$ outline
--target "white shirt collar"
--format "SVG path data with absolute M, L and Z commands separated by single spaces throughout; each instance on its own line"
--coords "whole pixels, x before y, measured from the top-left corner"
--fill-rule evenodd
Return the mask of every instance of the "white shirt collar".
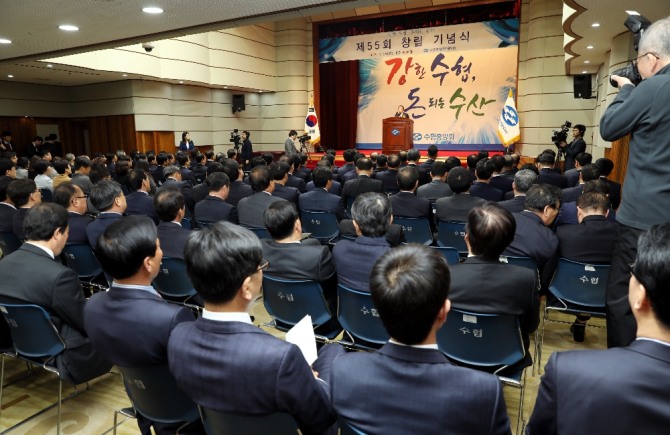
M 53 251 L 52 251 L 48 248 L 38 244 L 28 241 L 25 243 L 31 244 L 31 245 L 36 247 L 39 248 L 45 252 L 53 259 L 55 258 Z
M 113 281 L 113 286 L 118 288 L 129 289 L 135 289 L 149 292 L 154 294 L 158 296 L 160 296 L 156 290 L 151 286 L 138 285 L 122 284 L 119 283 L 115 281 Z
M 435 344 L 420 345 L 408 345 L 397 341 L 390 337 L 389 341 L 390 343 L 402 346 L 415 348 L 422 349 L 433 349 L 438 350 L 438 346 L 435 342 Z
M 5 205 L 10 207 L 16 210 L 16 207 L 14 205 L 4 202 L 0 202 L 0 205 Z
M 203 309 L 202 316 L 203 318 L 216 321 L 234 321 L 252 324 L 251 318 L 249 314 L 245 312 L 213 312 Z

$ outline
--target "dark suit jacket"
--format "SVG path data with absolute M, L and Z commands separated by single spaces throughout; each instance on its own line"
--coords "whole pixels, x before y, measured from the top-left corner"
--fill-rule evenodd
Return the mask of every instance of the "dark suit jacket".
M 207 174 L 207 166 L 200 163 L 197 163 L 196 165 L 192 167 L 193 179 L 195 183 L 196 184 L 200 184 L 205 182 Z
M 583 218 L 582 223 L 575 225 L 564 225 L 557 228 L 556 235 L 559 241 L 559 256 L 568 259 L 581 262 L 607 264 L 611 262 L 617 230 L 617 225 L 613 222 L 609 222 L 604 216 L 592 215 Z
M 428 184 L 431 180 L 430 170 L 426 170 L 425 168 L 420 165 L 419 165 L 412 163 L 408 163 L 408 165 L 407 166 L 415 168 L 419 177 L 419 186 L 423 185 Z
M 185 244 L 191 232 L 187 229 L 183 228 L 179 223 L 161 221 L 157 228 L 158 237 L 163 254 L 166 257 L 184 259 L 184 255 L 183 253 Z
M 402 191 L 390 197 L 393 215 L 398 217 L 421 218 L 427 217 L 432 231 L 436 230 L 435 229 L 432 206 L 429 200 L 417 197 L 414 193 Z
M 117 213 L 103 212 L 98 215 L 98 217 L 92 222 L 90 222 L 86 228 L 86 233 L 88 242 L 93 249 L 95 249 L 97 245 L 97 241 L 100 236 L 104 233 L 105 229 L 113 223 L 122 218 L 122 215 Z
M 493 176 L 489 181 L 489 185 L 498 189 L 505 193 L 509 192 L 513 190 L 512 185 L 514 180 L 514 176 L 508 176 L 501 174 L 502 175 Z
M 388 229 L 385 235 L 385 239 L 391 247 L 396 247 L 406 242 L 406 240 L 402 226 L 395 224 L 391 224 Z M 339 222 L 339 230 L 341 236 L 345 236 L 351 239 L 358 237 L 356 230 L 351 219 L 344 219 Z
M 434 203 L 438 199 L 444 197 L 452 196 L 453 192 L 447 183 L 434 179 L 430 183 L 420 186 L 417 190 L 417 197 L 428 199 Z
M 670 378 L 666 375 L 670 369 L 670 346 L 646 340 L 636 340 L 630 346 L 603 350 L 558 352 L 552 354 L 545 368 L 534 409 L 527 428 L 527 434 L 553 435 L 558 434 L 655 434 L 666 433 L 670 424 L 670 405 L 667 392 L 670 387 Z M 587 401 L 588 409 L 584 408 L 585 403 L 574 400 L 577 396 Z
M 213 196 L 208 196 L 204 199 L 196 204 L 194 212 L 194 217 L 197 221 L 205 223 L 214 223 L 224 220 L 236 224 L 238 223 L 237 208 L 217 197 Z
M 610 186 L 610 192 L 609 196 L 613 210 L 617 210 L 619 206 L 621 201 L 621 185 L 617 182 L 604 178 Z
M 93 295 L 84 307 L 84 325 L 93 345 L 94 349 L 115 365 L 126 367 L 138 367 L 167 364 L 167 344 L 171 331 L 177 324 L 194 320 L 193 314 L 185 307 L 169 303 L 156 294 L 140 289 L 121 288 L 112 286 L 108 292 L 100 292 Z
M 263 415 L 278 412 L 284 412 L 294 416 L 304 434 L 321 434 L 334 423 L 336 416 L 330 402 L 327 383 L 314 378 L 312 371 L 297 346 L 276 338 L 256 326 L 240 322 L 216 321 L 200 317 L 196 321 L 179 324 L 173 330 L 168 343 L 168 357 L 170 369 L 177 381 L 178 386 L 197 403 L 206 408 L 227 412 L 251 415 Z
M 192 184 L 188 181 L 179 181 L 172 179 L 167 179 L 158 190 L 169 187 L 174 187 L 180 190 L 184 197 L 186 207 L 191 214 L 193 213 L 195 202 L 193 198 L 192 191 Z
M 440 221 L 452 221 L 465 222 L 471 209 L 476 206 L 482 205 L 487 202 L 483 199 L 465 193 L 463 194 L 455 194 L 449 197 L 441 198 L 438 199 L 435 204 L 436 208 L 436 218 Z
M 330 251 L 327 246 L 322 246 L 317 239 L 306 239 L 299 243 L 278 243 L 273 240 L 262 239 L 263 256 L 269 263 L 266 271 L 269 275 L 286 279 L 299 280 L 312 280 L 322 282 L 334 276 L 335 272 L 335 266 Z
M 141 215 L 150 217 L 155 223 L 159 220 L 156 214 L 153 204 L 153 198 L 148 194 L 140 191 L 136 191 L 126 196 L 127 207 L 125 213 L 127 215 Z
M 556 219 L 554 223 L 554 228 L 557 228 L 563 225 L 576 225 L 579 223 L 578 220 L 576 202 L 570 202 L 566 203 L 562 203 L 559 214 Z M 606 219 L 610 222 L 616 222 L 616 212 L 610 208 L 609 213 Z
M 342 207 L 346 210 L 348 198 L 354 199 L 362 193 L 372 192 L 385 193 L 382 182 L 371 178 L 365 175 L 362 175 L 357 178 L 347 181 L 343 186 L 341 199 L 342 203 Z
M 567 187 L 573 187 L 579 184 L 580 170 L 573 168 L 574 169 L 565 170 L 564 175 L 566 177 L 567 183 Z
M 340 180 L 341 180 L 343 175 L 348 172 L 355 171 L 356 169 L 355 165 L 352 163 L 347 163 L 341 167 L 337 169 L 337 175 Z
M 336 358 L 333 364 L 331 395 L 334 407 L 339 416 L 366 434 L 379 434 L 390 435 L 459 433 L 464 434 L 511 434 L 501 386 L 496 376 L 453 365 L 439 350 L 414 348 L 388 343 L 376 352 L 354 352 Z
M 12 229 L 15 235 L 22 241 L 25 239 L 23 228 L 23 224 L 27 213 L 29 208 L 20 207 L 22 208 L 16 208 L 16 212 L 12 216 Z
M 193 187 L 192 192 L 191 190 L 193 200 L 195 205 L 207 197 L 209 193 L 209 187 L 206 183 L 202 183 Z
M 585 152 L 586 146 L 584 139 L 580 137 L 580 138 L 574 140 L 567 145 L 564 150 L 565 152 L 565 170 L 573 169 L 575 166 L 575 159 L 578 154 Z
M 298 199 L 300 195 L 299 190 L 295 187 L 291 187 L 282 185 L 278 183 L 275 183 L 275 188 L 272 194 L 272 196 L 278 197 L 294 203 L 294 204 L 298 205 Z
M 350 288 L 362 291 L 369 291 L 369 281 L 372 268 L 377 259 L 392 248 L 384 237 L 377 237 L 373 238 L 369 237 L 359 236 L 353 241 L 344 239 L 337 242 L 334 247 L 332 253 L 337 272 L 339 283 Z
M 305 180 L 292 174 L 289 174 L 287 182 L 286 181 L 286 186 L 295 188 L 301 193 L 307 192 L 306 191 L 306 184 Z
M 330 193 L 339 196 L 341 193 L 341 186 L 340 182 L 333 180 L 332 180 L 331 184 L 331 188 L 327 191 Z M 311 181 L 307 183 L 306 187 L 306 191 L 309 192 L 315 189 L 314 183 L 315 182 Z
M 540 306 L 539 291 L 539 285 L 537 273 L 527 268 L 505 264 L 498 261 L 488 261 L 475 257 L 468 257 L 464 262 L 450 267 L 451 279 L 449 298 L 454 308 L 486 314 L 511 314 L 520 316 L 520 326 L 527 351 L 529 343 L 529 335 L 536 330 L 539 323 L 539 310 Z
M 521 195 L 515 196 L 513 198 L 508 200 L 499 202 L 498 204 L 509 211 L 511 213 L 519 213 L 524 210 L 525 194 Z
M 575 202 L 581 194 L 583 189 L 584 184 L 579 184 L 574 187 L 569 187 L 561 190 L 561 203 Z
M 16 214 L 17 210 L 14 206 L 9 205 L 5 203 L 0 203 L 0 232 L 13 232 L 13 216 Z
M 561 174 L 556 172 L 549 168 L 544 168 L 540 170 L 539 175 L 537 179 L 536 184 L 549 184 L 557 187 L 563 189 L 567 187 L 567 181 L 566 177 Z
M 238 213 L 239 223 L 244 226 L 256 228 L 264 228 L 264 220 L 263 215 L 268 206 L 272 203 L 279 201 L 284 201 L 284 199 L 272 196 L 271 194 L 264 192 L 256 192 L 254 195 L 240 200 L 237 207 Z
M 304 194 L 299 197 L 299 210 L 320 211 L 325 211 L 335 213 L 338 220 L 344 219 L 344 210 L 343 210 L 340 197 L 331 193 L 327 192 L 322 188 L 317 188 Z
M 397 178 L 398 170 L 386 170 L 375 174 L 374 178 L 382 182 L 383 188 L 386 193 L 396 193 L 400 191 L 399 187 L 397 183 Z
M 57 358 L 57 365 L 65 374 L 66 378 L 78 384 L 89 380 L 108 372 L 112 365 L 93 350 L 84 328 L 83 312 L 86 301 L 76 272 L 53 259 L 43 249 L 25 242 L 20 248 L 0 261 L 0 274 L 2 281 L 0 288 L 0 298 L 5 302 L 37 304 L 46 310 L 66 343 L 67 349 L 61 357 Z
M 72 244 L 83 244 L 88 243 L 86 229 L 88 226 L 94 219 L 87 215 L 81 215 L 74 212 L 68 212 L 68 221 L 69 233 L 67 243 Z
M 358 175 L 355 170 L 353 171 L 347 172 L 343 174 L 343 175 L 339 177 L 340 182 L 343 184 L 350 180 L 356 179 Z
M 488 184 L 479 182 L 474 182 L 469 191 L 470 195 L 484 199 L 484 200 L 498 202 L 504 200 L 504 192 Z
M 254 195 L 253 189 L 242 181 L 237 180 L 230 183 L 229 194 L 226 202 L 234 206 L 237 206 L 240 200 L 247 197 Z

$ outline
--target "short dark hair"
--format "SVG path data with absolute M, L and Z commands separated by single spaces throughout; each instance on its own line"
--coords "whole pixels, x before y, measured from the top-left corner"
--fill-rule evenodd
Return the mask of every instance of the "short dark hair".
M 400 160 L 399 155 L 395 154 L 391 154 L 388 158 L 388 162 L 387 164 L 389 168 L 398 168 L 400 165 Z
M 77 188 L 78 186 L 71 183 L 62 183 L 54 189 L 53 194 L 53 202 L 60 205 L 66 209 L 69 207 L 73 197 L 77 194 Z
M 595 180 L 587 181 L 584 185 L 582 190 L 582 194 L 592 192 L 601 193 L 605 195 L 610 195 L 610 186 L 607 181 L 600 179 Z
M 92 204 L 96 209 L 102 212 L 106 211 L 112 208 L 114 201 L 119 195 L 124 195 L 121 186 L 118 182 L 111 180 L 102 180 L 92 187 L 89 197 Z
M 483 180 L 487 180 L 491 178 L 495 170 L 495 164 L 489 159 L 482 159 L 477 162 L 475 171 L 478 178 Z
M 409 166 L 401 168 L 398 172 L 397 181 L 400 190 L 407 191 L 412 190 L 416 185 L 419 179 L 419 176 L 416 168 Z
M 17 179 L 12 181 L 7 188 L 7 195 L 16 208 L 22 207 L 28 203 L 30 195 L 37 190 L 36 184 L 33 180 L 27 179 Z
M 325 167 L 316 167 L 312 173 L 313 181 L 315 188 L 325 188 L 329 180 L 332 180 L 332 172 L 329 168 Z
M 370 237 L 380 237 L 385 235 L 388 230 L 392 213 L 391 203 L 388 197 L 384 194 L 373 192 L 360 194 L 355 200 L 351 209 L 352 218 L 358 226 L 363 236 Z
M 129 173 L 128 180 L 128 186 L 134 191 L 138 191 L 141 189 L 143 181 L 148 178 L 147 173 L 142 169 L 134 169 Z
M 410 149 L 407 153 L 407 159 L 410 161 L 416 161 L 420 160 L 421 156 L 420 152 L 418 149 L 412 148 L 414 149 Z
M 50 166 L 50 164 L 47 160 L 41 159 L 40 158 L 33 166 L 33 170 L 38 174 L 43 174 L 47 171 Z
M 275 162 L 269 166 L 272 177 L 275 181 L 279 181 L 283 179 L 288 173 L 290 169 L 289 164 L 282 162 Z
M 406 151 L 399 151 L 398 154 L 399 159 L 401 163 L 407 162 L 408 158 L 408 152 Z
M 0 201 L 5 201 L 7 198 L 7 189 L 9 185 L 14 179 L 8 176 L 4 175 L 0 176 Z
M 206 174 L 209 175 L 219 172 L 222 173 L 226 173 L 224 166 L 224 165 L 218 162 L 212 162 L 207 164 L 206 169 Z M 238 172 L 236 169 L 235 173 L 236 177 L 238 176 Z M 228 175 L 229 181 L 231 177 L 227 174 L 225 175 Z
M 502 155 L 497 154 L 492 157 L 491 157 L 490 161 L 493 162 L 494 166 L 495 172 L 500 172 L 503 168 L 505 165 L 505 157 Z M 511 157 L 510 159 L 510 164 L 511 162 Z
M 206 183 L 208 186 L 208 192 L 217 192 L 221 190 L 224 186 L 230 186 L 230 182 L 229 178 L 225 173 L 221 172 L 215 172 L 207 176 Z
M 56 159 L 52 164 L 57 173 L 63 175 L 66 171 L 69 166 L 70 166 L 68 161 L 64 159 Z
M 468 167 L 469 168 L 473 170 L 475 169 L 476 165 L 479 160 L 479 158 L 478 154 L 471 154 L 466 157 L 466 163 Z
M 539 164 L 550 165 L 554 165 L 555 161 L 555 156 L 548 152 L 544 152 L 538 156 L 537 161 Z
M 584 166 L 591 163 L 592 161 L 592 157 L 591 153 L 583 152 L 576 155 L 575 160 L 581 165 L 579 166 Z
M 519 168 L 519 170 L 529 170 L 533 172 L 537 175 L 539 175 L 539 170 L 535 164 L 531 163 L 526 163 Z
M 586 129 L 585 125 L 581 124 L 576 124 L 572 127 L 575 129 L 577 129 L 579 130 L 581 135 L 584 135 Z
M 477 206 L 471 209 L 468 215 L 466 223 L 466 232 L 472 253 L 479 256 L 483 259 L 491 261 L 497 260 L 504 250 L 514 239 L 516 227 L 516 221 L 510 212 L 498 204 L 491 202 L 487 202 L 481 206 Z
M 607 195 L 601 193 L 595 192 L 589 192 L 583 193 L 577 198 L 576 204 L 580 209 L 585 210 L 590 210 L 594 212 L 598 212 L 604 215 L 608 211 L 610 207 L 610 201 Z
M 239 177 L 239 166 L 238 162 L 233 159 L 226 159 L 222 164 L 223 168 L 223 172 L 228 176 L 231 182 L 236 181 Z
M 226 153 L 227 157 L 232 159 L 233 158 L 238 154 L 236 149 L 232 148 L 234 149 L 228 149 Z
M 454 156 L 450 156 L 445 159 L 445 161 L 447 165 L 447 172 L 451 171 L 451 169 L 458 167 L 462 167 L 462 165 L 460 159 Z
M 632 270 L 635 277 L 644 287 L 652 309 L 658 321 L 666 328 L 670 328 L 670 294 L 667 283 L 670 282 L 670 270 L 667 266 L 670 262 L 670 223 L 652 225 L 647 232 L 639 236 L 636 259 Z
M 449 170 L 449 169 L 446 162 L 440 161 L 435 161 L 432 166 L 431 171 L 432 176 L 439 177 L 441 177 L 445 175 Z
M 97 184 L 105 179 L 110 176 L 109 172 L 107 168 L 103 166 L 93 166 L 90 171 L 88 175 L 89 179 L 93 185 Z
M 365 171 L 371 171 L 373 167 L 372 161 L 368 158 L 364 157 L 359 159 L 356 162 L 356 167 L 358 170 Z
M 597 165 L 600 169 L 601 175 L 606 177 L 609 176 L 614 168 L 614 164 L 613 161 L 607 158 L 600 158 L 596 160 L 595 165 Z
M 435 144 L 431 145 L 427 148 L 427 153 L 429 157 L 433 158 L 437 157 L 438 153 L 438 148 Z
M 294 130 L 290 130 L 288 134 L 288 136 L 292 136 L 297 135 L 297 132 Z
M 180 210 L 185 207 L 185 200 L 183 195 L 179 189 L 175 187 L 164 187 L 159 189 L 154 198 L 153 205 L 157 215 L 163 222 L 172 222 L 177 216 Z
M 26 214 L 23 226 L 24 235 L 26 240 L 33 241 L 47 241 L 51 239 L 55 231 L 59 228 L 61 232 L 65 232 L 68 225 L 68 214 L 64 207 L 57 204 L 45 202 L 30 208 Z
M 349 148 L 351 149 L 346 149 L 343 153 L 343 157 L 344 161 L 348 163 L 350 162 L 354 162 L 355 157 L 356 153 L 355 149 L 353 149 Z
M 233 299 L 247 277 L 256 272 L 262 261 L 263 250 L 260 241 L 256 235 L 241 226 L 222 221 L 200 231 L 194 231 L 189 237 L 184 249 L 184 255 L 188 274 L 194 287 L 198 293 L 206 302 L 215 303 L 226 303 Z
M 107 274 L 116 279 L 123 279 L 128 278 L 136 274 L 142 266 L 145 258 L 155 256 L 157 248 L 157 228 L 151 219 L 146 216 L 132 215 L 116 221 L 106 228 L 103 234 L 99 237 L 95 251 L 96 256 Z
M 74 163 L 74 167 L 75 171 L 83 167 L 83 168 L 87 168 L 91 166 L 91 160 L 86 157 L 80 156 L 75 159 Z
M 7 172 L 8 171 L 15 167 L 15 166 L 11 161 L 10 159 L 6 158 L 0 158 L 0 176 L 5 176 Z
M 252 169 L 249 176 L 249 181 L 252 188 L 254 192 L 261 192 L 266 190 L 269 186 L 272 180 L 269 168 L 264 165 L 260 165 L 262 166 L 257 166 Z
M 536 183 L 538 176 L 535 172 L 527 169 L 524 169 L 517 172 L 514 177 L 514 185 L 516 190 L 521 193 L 527 193 L 531 186 Z
M 535 184 L 529 188 L 524 201 L 524 207 L 526 209 L 538 212 L 542 212 L 546 206 L 553 207 L 560 207 L 561 189 L 555 186 L 544 184 Z
M 583 166 L 581 170 L 581 179 L 585 182 L 599 179 L 600 175 L 600 170 L 597 165 L 593 164 L 588 164 Z
M 279 240 L 287 238 L 292 234 L 295 223 L 299 218 L 298 210 L 294 203 L 287 201 L 278 201 L 269 205 L 264 214 L 264 224 L 270 235 L 274 240 Z
M 417 244 L 409 244 L 392 249 L 377 260 L 372 269 L 370 280 L 370 290 L 373 302 L 378 311 L 382 322 L 389 335 L 403 344 L 412 345 L 422 343 L 429 334 L 437 316 L 448 296 L 450 285 L 450 271 L 444 258 L 436 250 Z
M 460 166 L 450 170 L 447 178 L 447 182 L 449 186 L 455 194 L 459 194 L 468 191 L 472 183 L 470 172 L 466 169 Z

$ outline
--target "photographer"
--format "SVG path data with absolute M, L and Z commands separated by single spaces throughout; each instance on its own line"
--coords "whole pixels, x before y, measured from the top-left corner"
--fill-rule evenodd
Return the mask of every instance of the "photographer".
M 670 124 L 670 47 L 670 16 L 653 24 L 642 34 L 636 64 L 643 81 L 636 86 L 627 78 L 612 74 L 611 79 L 616 82 L 620 91 L 600 120 L 600 134 L 606 141 L 614 141 L 630 133 L 628 166 L 623 189 L 622 200 L 616 216 L 618 227 L 607 291 L 607 317 L 608 347 L 628 346 L 635 338 L 636 324 L 628 300 L 629 264 L 635 261 L 638 237 L 653 225 L 667 222 L 670 205 L 670 136 L 667 129 Z
M 285 154 L 290 157 L 298 154 L 298 152 L 295 145 L 295 141 L 298 135 L 296 131 L 295 130 L 291 130 L 288 135 L 289 137 L 286 139 L 285 144 Z
M 564 141 L 560 142 L 559 146 L 565 155 L 565 164 L 564 171 L 570 170 L 575 168 L 575 157 L 586 150 L 586 144 L 583 138 L 585 131 L 585 126 L 581 124 L 576 124 L 572 129 L 573 141 L 568 144 Z
M 253 150 L 251 141 L 249 139 L 251 133 L 247 131 L 243 131 L 241 135 L 242 142 L 241 153 L 240 152 L 243 165 L 245 170 L 249 170 L 249 164 L 252 157 Z

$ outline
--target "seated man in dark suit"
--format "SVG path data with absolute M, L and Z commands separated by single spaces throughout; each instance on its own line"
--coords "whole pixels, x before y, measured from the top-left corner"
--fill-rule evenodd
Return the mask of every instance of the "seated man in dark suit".
M 282 198 L 272 196 L 275 187 L 275 183 L 271 176 L 269 168 L 263 165 L 253 167 L 249 177 L 252 189 L 255 193 L 251 196 L 241 199 L 238 204 L 238 211 L 239 223 L 244 226 L 252 228 L 264 228 L 263 214 L 265 210 L 272 202 L 286 201 Z
M 487 203 L 471 210 L 467 219 L 465 242 L 468 248 L 469 256 L 463 263 L 451 266 L 452 280 L 452 288 L 450 299 L 454 308 L 486 314 L 510 314 L 519 316 L 522 336 L 526 351 L 526 357 L 522 365 L 532 365 L 529 351 L 530 334 L 536 330 L 539 323 L 539 310 L 540 306 L 538 277 L 536 272 L 527 268 L 501 263 L 499 258 L 503 251 L 514 239 L 516 223 L 511 213 L 494 203 Z
M 418 149 L 413 148 L 407 152 L 408 162 L 407 166 L 416 169 L 419 177 L 419 185 L 424 185 L 429 183 L 431 179 L 430 174 L 430 170 L 423 168 L 420 164 L 421 155 Z
M 157 232 L 158 236 L 164 256 L 173 258 L 184 259 L 184 247 L 191 231 L 182 227 L 181 222 L 186 214 L 184 198 L 178 189 L 174 188 L 166 188 L 158 191 L 154 198 L 154 207 L 158 216 L 161 221 L 157 228 Z
M 418 245 L 406 245 L 390 251 L 377 261 L 372 271 L 371 290 L 373 301 L 385 328 L 391 337 L 388 343 L 376 352 L 355 352 L 338 357 L 333 364 L 331 392 L 334 407 L 339 417 L 365 434 L 426 434 L 449 433 L 478 434 L 511 434 L 500 382 L 495 376 L 466 368 L 453 365 L 437 348 L 437 332 L 445 322 L 450 308 L 449 267 L 437 251 Z
M 567 187 L 567 180 L 564 175 L 563 175 L 554 171 L 555 160 L 555 156 L 548 152 L 544 152 L 537 157 L 537 166 L 539 170 L 539 174 L 537 182 L 539 184 L 547 184 L 563 189 Z
M 490 185 L 489 182 L 493 174 L 495 167 L 494 163 L 489 159 L 483 159 L 477 162 L 475 170 L 476 180 L 471 187 L 469 191 L 470 195 L 490 201 L 498 202 L 504 200 L 504 192 Z
M 202 407 L 222 412 L 258 416 L 281 412 L 290 414 L 297 422 L 303 434 L 324 434 L 337 419 L 328 394 L 332 359 L 345 351 L 341 346 L 329 345 L 322 347 L 312 371 L 297 346 L 272 336 L 251 323 L 247 309 L 260 296 L 264 269 L 268 266 L 259 240 L 250 230 L 225 222 L 219 222 L 208 228 L 196 232 L 190 237 L 185 249 L 187 270 L 197 292 L 205 301 L 204 313 L 194 322 L 181 323 L 173 329 L 168 344 L 168 359 L 170 368 L 180 388 Z
M 637 338 L 630 346 L 603 350 L 556 352 L 549 358 L 539 389 L 536 404 L 527 428 L 527 434 L 551 435 L 561 433 L 585 433 L 656 434 L 665 433 L 670 425 L 670 398 L 667 393 L 670 386 L 670 379 L 667 375 L 670 365 L 670 296 L 667 285 L 670 280 L 670 223 L 654 225 L 639 237 L 636 258 L 631 268 L 628 298 L 633 315 L 637 323 Z M 588 398 L 588 408 L 584 408 L 584 403 L 577 398 Z M 593 381 L 607 379 L 606 383 Z
M 578 154 L 575 158 L 575 168 L 567 170 L 563 173 L 566 178 L 568 187 L 573 187 L 579 184 L 579 175 L 581 171 L 581 168 L 591 163 L 592 161 L 592 154 L 584 152 Z
M 24 222 L 27 212 L 33 207 L 41 203 L 42 199 L 42 195 L 40 191 L 33 180 L 27 179 L 16 179 L 8 187 L 7 195 L 16 208 L 16 212 L 12 215 L 12 219 L 11 223 L 13 232 L 19 240 L 24 240 Z
M 341 184 L 333 179 L 333 171 L 328 159 L 324 159 L 319 162 L 316 169 L 321 168 L 325 168 L 331 171 L 331 183 L 329 188 L 327 189 L 328 193 L 338 196 L 338 200 L 341 192 Z M 308 182 L 306 188 L 307 192 L 313 191 L 316 187 L 314 179 L 314 175 L 312 172 L 312 181 Z
M 160 271 L 162 255 L 155 224 L 146 216 L 131 216 L 117 221 L 108 227 L 98 241 L 96 255 L 108 275 L 115 278 L 109 292 L 99 292 L 93 295 L 84 308 L 84 326 L 95 350 L 111 363 L 123 367 L 134 368 L 167 365 L 167 344 L 171 331 L 177 324 L 194 320 L 193 314 L 186 308 L 163 300 L 152 286 L 152 281 Z M 170 424 L 154 423 L 138 414 L 138 424 L 142 433 L 149 433 L 149 426 L 154 425 L 155 433 L 168 435 L 184 423 Z
M 354 290 L 369 291 L 370 272 L 375 261 L 391 248 L 385 236 L 392 221 L 392 213 L 391 202 L 385 194 L 369 192 L 361 195 L 355 200 L 351 210 L 353 223 L 358 237 L 354 240 L 343 239 L 336 243 L 332 253 L 335 262 L 339 283 Z
M 345 174 L 349 172 L 355 171 L 356 168 L 354 163 L 355 161 L 355 157 L 356 151 L 350 148 L 343 152 L 343 157 L 345 164 L 341 167 L 337 169 L 337 175 L 339 180 L 342 180 Z
M 125 211 L 126 215 L 140 215 L 149 217 L 156 223 L 158 223 L 158 218 L 155 213 L 153 205 L 153 199 L 149 194 L 151 186 L 149 179 L 149 175 L 141 169 L 133 169 L 128 176 L 128 184 L 132 192 L 126 198 L 127 207 Z
M 95 249 L 98 237 L 103 233 L 105 229 L 115 221 L 121 219 L 126 208 L 126 200 L 121 187 L 116 181 L 108 180 L 102 180 L 94 185 L 89 196 L 93 206 L 100 212 L 96 219 L 87 226 L 86 231 L 88 243 Z
M 54 189 L 54 202 L 64 207 L 68 212 L 68 219 L 69 235 L 67 243 L 72 244 L 84 244 L 88 243 L 86 228 L 94 219 L 90 216 L 86 214 L 87 208 L 86 196 L 78 185 L 70 183 L 63 183 Z
M 12 219 L 17 210 L 10 198 L 7 195 L 7 191 L 10 184 L 15 180 L 10 177 L 6 176 L 0 176 L 0 232 L 4 232 L 9 233 L 13 232 L 12 225 Z
M 0 274 L 2 281 L 0 288 L 0 298 L 5 303 L 35 304 L 45 309 L 65 342 L 66 350 L 56 358 L 56 364 L 64 379 L 74 384 L 81 384 L 108 372 L 113 365 L 93 349 L 84 329 L 83 311 L 86 301 L 76 272 L 55 260 L 61 253 L 68 239 L 68 218 L 67 211 L 59 205 L 52 203 L 41 203 L 31 208 L 26 215 L 24 223 L 26 241 L 18 250 L 0 260 Z
M 343 209 L 347 210 L 348 204 L 353 202 L 360 194 L 368 192 L 375 192 L 384 193 L 384 188 L 381 181 L 370 178 L 372 171 L 372 163 L 370 159 L 366 158 L 359 158 L 356 163 L 356 168 L 357 178 L 345 182 L 343 186 L 341 200 Z
M 233 206 L 225 201 L 229 193 L 230 182 L 228 176 L 224 173 L 220 172 L 216 172 L 211 174 L 207 177 L 206 184 L 209 190 L 209 195 L 203 200 L 196 204 L 194 212 L 194 217 L 198 222 L 207 223 L 213 223 L 224 220 L 237 224 L 238 220 L 236 207 Z
M 217 162 L 212 162 L 206 166 L 206 173 L 203 182 L 193 187 L 192 191 L 192 195 L 194 202 L 196 205 L 201 201 L 205 199 L 209 194 L 209 187 L 206 182 L 206 178 L 207 176 L 217 172 L 224 172 L 224 168 L 222 164 Z
M 419 183 L 419 175 L 415 168 L 410 166 L 399 169 L 398 178 L 398 184 L 400 188 L 400 192 L 390 197 L 394 216 L 398 217 L 421 218 L 427 218 L 432 232 L 436 231 L 434 223 L 432 206 L 429 200 L 417 197 L 415 193 Z
M 538 266 L 541 276 L 541 282 L 543 293 L 547 289 L 555 268 L 558 254 L 558 240 L 550 228 L 558 213 L 560 206 L 560 189 L 548 184 L 535 184 L 528 190 L 525 200 L 525 208 L 523 212 L 513 214 L 516 222 L 516 229 L 514 239 L 504 251 L 504 255 L 519 256 L 524 256 L 532 258 Z
M 562 203 L 559 214 L 556 219 L 554 224 L 554 228 L 557 228 L 563 225 L 575 225 L 579 224 L 576 201 L 566 203 Z M 592 192 L 601 193 L 609 197 L 610 191 L 610 186 L 605 179 L 600 178 L 596 180 L 592 180 L 584 183 L 582 190 L 582 194 Z M 616 222 L 616 212 L 612 209 L 610 204 L 610 208 L 606 217 L 609 222 Z
M 617 182 L 607 179 L 610 175 L 614 168 L 614 164 L 612 160 L 607 158 L 600 158 L 595 161 L 596 166 L 600 169 L 601 178 L 605 180 L 609 184 L 610 188 L 610 195 L 609 195 L 612 206 L 612 209 L 617 210 L 620 204 L 621 200 L 621 185 Z
M 446 162 L 436 161 L 431 166 L 431 173 L 432 181 L 429 183 L 418 187 L 417 192 L 417 197 L 427 199 L 434 204 L 437 199 L 444 197 L 452 196 L 453 192 L 447 183 L 447 172 L 451 169 Z
M 279 162 L 285 163 L 289 165 L 288 174 L 286 185 L 288 187 L 296 188 L 300 193 L 306 192 L 306 180 L 298 176 L 294 175 L 294 172 L 300 175 L 304 175 L 299 169 L 301 162 L 301 157 L 297 154 L 289 156 L 285 155 L 280 158 Z
M 523 211 L 526 194 L 529 189 L 537 181 L 537 174 L 530 170 L 520 170 L 514 175 L 513 186 L 514 198 L 497 203 L 500 205 L 511 213 L 519 213 Z
M 511 156 L 507 155 L 496 155 L 491 158 L 495 169 L 493 174 L 489 181 L 489 185 L 500 190 L 505 194 L 513 190 L 512 186 L 514 173 L 510 172 L 513 160 Z M 507 169 L 507 172 L 502 172 L 506 169 Z
M 168 187 L 178 188 L 184 197 L 186 207 L 192 216 L 195 204 L 192 194 L 192 186 L 190 182 L 182 179 L 182 174 L 180 168 L 177 166 L 172 164 L 165 167 L 163 171 L 165 176 L 165 180 L 159 190 Z
M 437 199 L 435 204 L 436 212 L 436 217 L 438 221 L 448 221 L 465 222 L 470 210 L 474 207 L 486 203 L 484 199 L 472 196 L 468 193 L 472 183 L 469 171 L 462 167 L 456 167 L 449 171 L 447 181 L 454 195 L 447 197 Z
M 610 264 L 612 257 L 617 228 L 616 223 L 607 221 L 607 215 L 609 211 L 610 203 L 606 195 L 594 192 L 589 192 L 581 194 L 577 200 L 577 209 L 579 224 L 575 225 L 563 225 L 557 228 L 556 235 L 559 241 L 559 257 L 575 261 L 592 264 Z M 574 341 L 579 342 L 584 341 L 585 325 L 590 316 L 584 314 L 580 314 L 571 328 Z
M 398 192 L 399 188 L 397 184 L 397 178 L 398 172 L 400 165 L 400 160 L 398 154 L 393 154 L 388 156 L 388 160 L 387 164 L 388 168 L 386 171 L 378 172 L 374 175 L 374 179 L 381 181 L 383 186 L 384 191 L 389 194 L 394 194 Z
M 338 221 L 344 218 L 344 211 L 339 196 L 329 193 L 332 186 L 332 172 L 328 167 L 318 166 L 313 172 L 312 176 L 314 189 L 299 196 L 299 210 L 320 211 L 334 213 Z
M 223 171 L 229 178 L 231 183 L 228 197 L 226 201 L 230 204 L 237 207 L 238 204 L 241 199 L 252 196 L 254 192 L 251 186 L 243 182 L 244 173 L 243 170 L 234 159 L 228 159 L 223 162 Z
M 290 165 L 284 162 L 275 162 L 270 165 L 270 172 L 274 181 L 274 189 L 271 196 L 282 198 L 293 203 L 297 206 L 300 193 L 296 187 L 290 187 L 286 185 L 289 177 L 289 173 Z
M 562 204 L 576 201 L 581 194 L 585 183 L 589 181 L 599 179 L 600 173 L 599 168 L 593 164 L 588 164 L 581 168 L 578 185 L 573 187 L 562 189 L 561 198 L 561 202 Z

